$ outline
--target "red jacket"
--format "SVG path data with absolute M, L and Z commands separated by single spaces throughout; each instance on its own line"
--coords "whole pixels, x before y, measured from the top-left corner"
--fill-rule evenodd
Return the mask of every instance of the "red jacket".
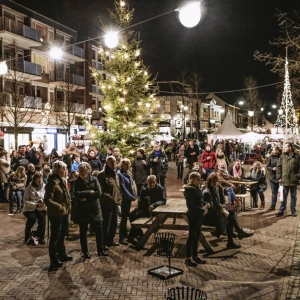
M 201 156 L 201 161 L 203 164 L 203 168 L 208 169 L 215 169 L 215 168 L 217 164 L 217 158 L 215 152 L 211 151 L 210 152 L 204 151 Z M 209 160 L 206 158 L 210 157 L 210 159 Z

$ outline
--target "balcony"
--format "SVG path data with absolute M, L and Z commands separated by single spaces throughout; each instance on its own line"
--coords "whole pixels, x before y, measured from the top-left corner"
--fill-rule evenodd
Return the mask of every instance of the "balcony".
M 75 103 L 71 103 L 70 102 L 69 107 L 67 103 L 66 104 L 59 102 L 61 103 L 56 104 L 54 108 L 55 113 L 56 112 L 71 113 L 84 114 L 85 112 L 85 108 L 84 104 Z
M 42 98 L 39 97 L 27 96 L 24 97 L 20 95 L 20 100 L 16 100 L 12 98 L 10 94 L 4 94 L 0 99 L 0 105 L 3 106 L 7 106 L 12 108 L 23 109 L 33 109 L 42 110 Z
M 69 45 L 71 46 L 66 46 L 65 51 L 68 53 L 81 58 L 85 58 L 85 54 L 84 49 L 79 47 L 76 45 Z
M 82 48 L 76 45 L 72 45 L 66 44 L 66 43 L 63 39 L 57 38 L 53 40 L 53 45 L 55 45 L 59 47 L 63 50 L 62 57 L 62 59 L 66 60 L 66 61 L 83 62 L 85 61 L 85 49 Z
M 92 67 L 97 69 L 98 70 L 103 70 L 103 64 L 100 62 L 93 59 L 92 62 Z
M 92 84 L 92 93 L 95 94 L 102 94 L 101 91 L 100 87 L 99 89 L 97 85 Z
M 28 74 L 28 78 L 33 79 L 31 80 L 37 79 L 41 79 L 42 69 L 41 65 L 36 64 L 28 61 L 22 60 L 15 60 L 15 58 L 8 58 L 10 59 L 5 58 L 7 63 L 8 68 L 10 71 L 10 73 L 11 77 L 15 77 L 13 74 L 14 71 Z
M 10 19 L 4 16 L 0 17 L 0 37 L 7 40 L 11 42 L 15 41 L 15 43 L 23 47 L 29 48 L 32 47 L 36 47 L 41 46 L 41 32 L 37 30 L 15 20 Z
M 73 74 L 68 72 L 60 71 L 50 71 L 49 81 L 54 82 L 68 83 L 74 85 L 85 87 L 85 78 L 86 77 L 75 74 Z

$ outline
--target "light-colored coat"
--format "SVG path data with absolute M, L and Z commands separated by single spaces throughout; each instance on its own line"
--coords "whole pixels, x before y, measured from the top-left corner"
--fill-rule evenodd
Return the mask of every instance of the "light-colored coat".
M 40 211 L 46 210 L 46 206 L 44 202 L 43 199 L 44 199 L 45 189 L 45 185 L 43 182 L 43 187 L 39 190 L 32 186 L 32 183 L 30 183 L 30 185 L 26 188 L 23 199 L 24 204 L 23 211 L 24 212 L 29 211 L 33 211 L 36 209 Z M 36 205 L 40 199 L 41 200 L 43 201 L 43 202 L 41 206 L 37 208 Z

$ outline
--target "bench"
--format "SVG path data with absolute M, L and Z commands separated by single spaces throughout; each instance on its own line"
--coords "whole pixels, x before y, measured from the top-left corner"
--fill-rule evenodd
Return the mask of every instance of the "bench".
M 153 217 L 148 217 L 143 218 L 139 218 L 135 220 L 130 224 L 133 225 L 138 228 L 149 228 L 152 223 Z
M 241 200 L 242 204 L 242 209 L 243 211 L 247 210 L 244 208 L 246 207 L 245 204 L 246 198 L 250 197 L 250 194 L 248 193 L 244 194 L 236 194 L 237 197 Z

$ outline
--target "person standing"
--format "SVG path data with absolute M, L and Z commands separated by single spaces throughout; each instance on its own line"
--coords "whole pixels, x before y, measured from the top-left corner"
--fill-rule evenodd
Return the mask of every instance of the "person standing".
M 9 163 L 7 158 L 8 152 L 4 149 L 2 149 L 0 153 L 0 185 L 1 183 L 0 192 L 0 202 L 6 202 L 7 200 L 8 183 L 7 180 L 9 175 L 8 175 L 10 171 L 10 163 Z
M 127 222 L 129 215 L 131 206 L 131 202 L 137 200 L 137 189 L 131 174 L 129 170 L 131 165 L 129 159 L 125 158 L 121 162 L 121 169 L 117 172 L 119 180 L 121 195 L 122 193 L 122 198 L 121 209 L 122 213 L 120 226 L 119 231 L 119 243 L 124 245 L 128 245 L 127 238 Z
M 90 259 L 91 257 L 88 250 L 87 234 L 88 228 L 88 224 L 90 224 L 96 236 L 96 243 L 98 256 L 108 256 L 104 249 L 103 240 L 102 224 L 103 220 L 102 213 L 100 205 L 100 196 L 101 192 L 100 185 L 97 179 L 91 173 L 92 168 L 88 162 L 84 162 L 79 165 L 78 171 L 80 176 L 74 182 L 73 190 L 74 192 L 74 223 L 79 223 L 80 233 L 80 240 L 82 255 L 82 257 L 86 259 Z
M 187 158 L 187 162 L 189 166 L 189 170 L 191 170 L 193 167 L 193 163 L 198 161 L 199 149 L 198 145 L 196 144 L 195 144 L 194 140 L 190 140 L 189 143 L 189 144 L 185 151 L 184 156 Z
M 177 179 L 182 179 L 183 175 L 184 165 L 185 151 L 185 147 L 183 142 L 181 142 L 180 145 L 177 150 L 176 155 L 175 153 L 176 157 L 177 173 L 178 174 Z
M 299 184 L 300 174 L 300 156 L 294 152 L 294 149 L 292 143 L 288 142 L 284 146 L 284 150 L 278 161 L 276 172 L 276 176 L 279 183 L 283 185 L 283 200 L 276 216 L 279 217 L 283 216 L 286 209 L 288 193 L 291 192 L 291 202 L 290 206 L 293 218 L 297 216 L 296 206 L 297 202 L 297 185 Z
M 102 193 L 100 198 L 100 202 L 103 216 L 103 237 L 105 248 L 106 251 L 107 249 L 106 247 L 115 246 L 119 246 L 119 243 L 115 242 L 114 238 L 116 234 L 117 226 L 117 207 L 121 205 L 122 197 L 119 186 L 119 181 L 118 177 L 116 173 L 116 160 L 114 156 L 108 156 L 106 159 L 106 163 L 103 170 L 98 174 L 98 180 L 100 184 Z
M 44 240 L 45 235 L 46 221 L 46 206 L 44 202 L 45 186 L 43 182 L 43 174 L 40 172 L 36 172 L 33 177 L 32 181 L 26 189 L 24 195 L 24 207 L 23 214 L 27 219 L 25 229 L 25 243 L 28 245 L 30 242 L 30 233 L 33 226 L 38 220 L 38 228 L 37 226 L 38 238 L 39 244 L 45 244 L 45 238 Z
M 90 149 L 88 153 L 88 161 L 86 161 L 90 164 L 92 171 L 90 172 L 96 171 L 100 171 L 102 170 L 102 166 L 101 162 L 96 156 L 96 155 L 95 151 Z
M 274 146 L 268 161 L 267 168 L 270 172 L 270 178 L 269 176 L 270 185 L 272 193 L 272 198 L 271 205 L 268 209 L 268 211 L 272 211 L 275 210 L 277 201 L 278 192 L 279 188 L 279 184 L 276 175 L 277 164 L 281 154 L 281 150 L 279 146 Z
M 149 171 L 147 163 L 147 158 L 145 154 L 144 149 L 141 148 L 137 150 L 137 155 L 132 164 L 132 172 L 133 180 L 134 180 L 137 187 L 137 194 L 138 198 L 140 196 L 140 192 L 143 185 L 146 184 L 148 175 L 149 175 Z
M 152 174 L 156 176 L 157 180 L 157 184 L 158 182 L 162 187 L 166 189 L 166 184 L 165 186 L 166 180 L 166 173 L 168 169 L 168 160 L 166 154 L 162 151 L 161 151 L 159 143 L 155 143 L 154 146 L 154 150 L 149 156 L 148 160 L 148 164 L 149 168 L 152 168 Z
M 204 264 L 207 262 L 198 255 L 198 243 L 200 235 L 201 226 L 202 226 L 203 219 L 206 209 L 210 207 L 210 204 L 204 203 L 203 198 L 202 192 L 200 186 L 201 177 L 199 173 L 193 172 L 189 175 L 189 183 L 186 185 L 184 185 L 184 196 L 186 200 L 186 204 L 188 209 L 186 213 L 189 222 L 189 232 L 186 244 L 186 257 L 184 262 L 189 266 L 195 267 L 199 264 Z
M 217 147 L 216 153 L 217 159 L 217 163 L 219 166 L 219 163 L 223 161 L 226 162 L 225 155 L 223 148 L 223 144 L 221 143 L 219 143 Z
M 67 166 L 63 161 L 55 161 L 52 166 L 52 173 L 48 177 L 47 183 L 45 187 L 45 192 L 44 201 L 47 207 L 47 213 L 50 223 L 50 237 L 49 248 L 50 270 L 54 270 L 63 267 L 63 262 L 70 261 L 74 258 L 67 255 L 64 241 L 68 227 L 68 216 L 71 210 L 71 198 L 66 184 Z
M 217 158 L 215 152 L 211 151 L 211 147 L 208 143 L 206 146 L 206 150 L 202 153 L 201 157 L 201 161 L 203 164 L 202 171 L 206 174 L 207 178 L 211 173 L 213 173 L 217 165 Z

